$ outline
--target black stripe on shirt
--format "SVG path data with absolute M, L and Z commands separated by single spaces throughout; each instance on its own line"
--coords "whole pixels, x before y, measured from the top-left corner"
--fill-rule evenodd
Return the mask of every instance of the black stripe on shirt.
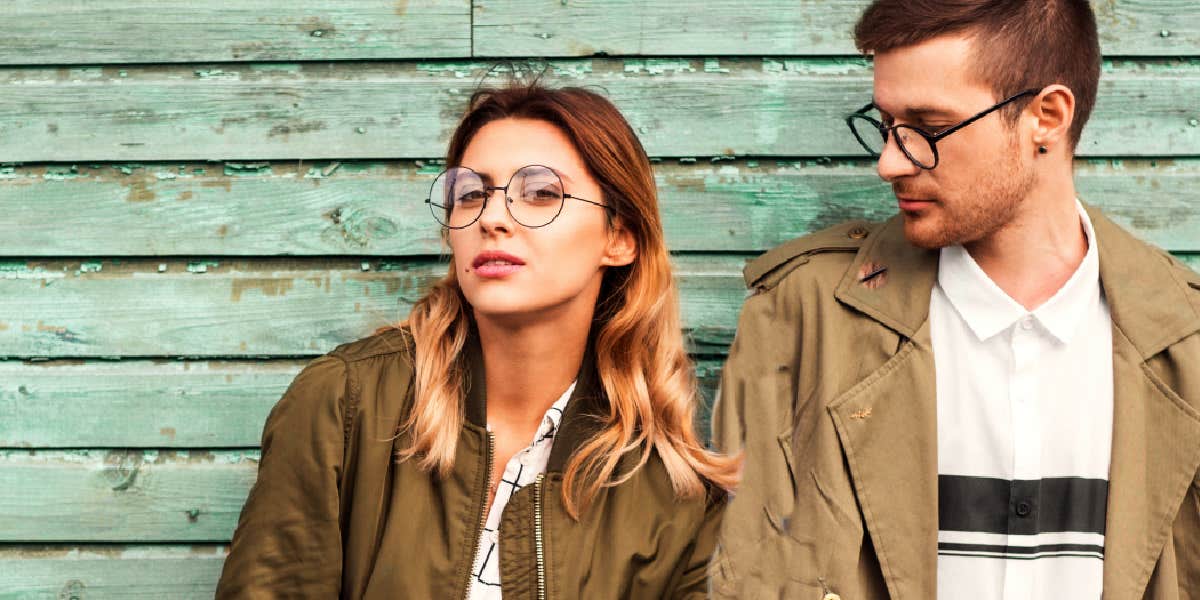
M 947 543 L 939 542 L 937 552 L 941 555 L 987 557 L 1013 559 L 1034 559 L 1043 556 L 1067 556 L 1103 558 L 1104 550 L 1102 546 L 1087 544 L 1049 544 L 1034 546 L 1020 546 L 980 544 Z
M 1074 532 L 1104 534 L 1108 484 L 1107 480 L 1066 477 L 1035 480 L 1013 480 L 955 475 L 938 475 L 939 530 L 1019 535 L 1028 535 L 1050 532 Z

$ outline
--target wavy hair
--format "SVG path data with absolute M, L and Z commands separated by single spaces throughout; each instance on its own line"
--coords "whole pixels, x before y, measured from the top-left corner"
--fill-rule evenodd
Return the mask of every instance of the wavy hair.
M 693 498 L 705 494 L 710 484 L 730 491 L 737 483 L 741 460 L 709 452 L 698 439 L 692 419 L 699 400 L 693 367 L 683 345 L 677 294 L 659 212 L 654 178 L 647 154 L 633 131 L 616 107 L 600 94 L 578 87 L 550 88 L 535 82 L 479 90 L 471 97 L 467 111 L 450 139 L 446 165 L 457 166 L 473 136 L 488 122 L 509 118 L 540 120 L 556 126 L 571 140 L 603 193 L 603 200 L 615 209 L 608 226 L 618 223 L 633 234 L 638 252 L 632 265 L 608 268 L 604 276 L 591 337 L 598 375 L 608 401 L 608 411 L 596 433 L 572 454 L 564 472 L 563 501 L 568 513 L 577 520 L 601 488 L 619 485 L 645 464 L 654 450 L 664 463 L 677 498 Z M 447 275 L 416 303 L 406 323 L 415 341 L 415 396 L 413 409 L 401 426 L 412 442 L 397 453 L 398 460 L 416 460 L 422 469 L 445 477 L 453 467 L 457 440 L 465 418 L 465 372 L 461 360 L 472 322 L 452 258 Z M 631 454 L 637 459 L 634 468 L 617 472 L 620 459 Z

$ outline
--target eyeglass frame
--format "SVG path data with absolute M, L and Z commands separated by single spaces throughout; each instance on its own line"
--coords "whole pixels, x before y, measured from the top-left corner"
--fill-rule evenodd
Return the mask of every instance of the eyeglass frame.
M 933 165 L 928 167 L 920 163 L 897 137 L 897 146 L 914 165 L 924 170 L 932 170 L 940 164 L 940 155 L 935 143 L 979 120 L 1002 107 L 1023 97 L 1040 93 L 1043 89 L 1028 89 L 1011 96 L 984 110 L 958 123 L 936 133 L 931 133 L 913 125 L 902 124 L 885 127 L 882 122 L 865 114 L 869 110 L 878 108 L 873 101 L 851 114 L 845 117 L 845 122 L 858 142 L 872 156 L 878 158 L 886 148 L 890 136 L 894 134 L 895 130 L 902 127 L 914 131 L 928 142 L 934 158 Z M 878 152 L 873 151 L 860 135 L 851 122 L 856 118 L 864 120 L 874 125 L 879 131 L 883 140 L 883 148 Z
M 435 221 L 444 228 L 458 230 L 467 228 L 478 222 L 492 196 L 494 191 L 504 191 L 505 209 L 514 222 L 529 229 L 536 229 L 547 226 L 554 222 L 561 213 L 565 204 L 566 199 L 574 199 L 604 208 L 609 214 L 616 214 L 616 209 L 609 205 L 586 199 L 566 193 L 562 178 L 556 170 L 546 165 L 536 164 L 530 164 L 517 168 L 509 178 L 504 186 L 482 186 L 485 196 L 478 214 L 468 223 L 457 227 L 442 223 L 435 215 Z M 538 167 L 546 169 L 557 178 L 563 193 L 558 210 L 552 218 L 544 224 L 531 226 L 520 221 L 512 212 L 510 206 L 515 201 L 507 193 L 517 173 L 531 167 Z M 429 192 L 423 203 L 431 206 L 431 212 L 437 204 L 432 202 L 433 190 L 439 179 L 453 169 L 464 169 L 473 173 L 480 178 L 481 182 L 489 178 L 469 167 L 461 166 L 453 166 L 443 170 L 431 182 Z

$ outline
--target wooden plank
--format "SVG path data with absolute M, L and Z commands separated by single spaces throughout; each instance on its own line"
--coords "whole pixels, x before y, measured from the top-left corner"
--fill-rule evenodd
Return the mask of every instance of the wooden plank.
M 94 451 L 88 450 L 70 451 L 0 450 L 0 542 L 180 542 L 227 541 L 231 536 L 245 498 L 256 477 L 259 451 Z
M 58 361 L 42 362 L 0 361 L 0 448 L 135 448 L 258 447 L 267 414 L 307 359 L 260 361 Z M 707 436 L 709 410 L 722 366 L 721 358 L 699 358 L 695 367 L 705 401 L 697 416 L 699 430 Z
M 301 261 L 282 259 L 195 261 L 137 259 L 78 262 L 55 260 L 0 263 L 0 358 L 57 357 L 223 357 L 302 356 L 322 353 L 342 342 L 356 339 L 405 316 L 422 291 L 444 272 L 444 266 L 431 258 L 402 262 L 366 261 L 332 258 Z M 729 344 L 744 291 L 740 273 L 745 259 L 739 256 L 677 256 L 685 325 L 694 351 L 721 350 Z
M 140 259 L 78 263 L 54 260 L 0 264 L 0 359 L 160 357 L 224 358 L 309 356 L 326 352 L 339 343 L 357 339 L 406 315 L 421 292 L 444 271 L 443 266 L 425 259 L 396 263 L 326 259 L 299 261 L 280 259 L 181 262 Z M 682 255 L 675 257 L 685 337 L 692 353 L 723 354 L 731 340 L 745 293 L 740 271 L 747 257 L 732 255 Z M 1183 256 L 1195 268 L 1197 254 Z
M 258 255 L 352 255 L 382 257 L 435 254 L 443 250 L 439 232 L 422 200 L 439 165 L 420 162 L 321 161 L 208 164 L 190 163 L 13 166 L 0 168 L 0 220 L 20 225 L 21 236 L 0 236 L 0 255 L 27 257 L 48 256 L 102 257 L 161 255 L 253 256 Z M 784 241 L 847 219 L 884 219 L 895 211 L 892 190 L 875 175 L 873 163 L 862 161 L 765 160 L 663 161 L 655 166 L 668 244 L 675 251 L 761 252 Z M 1196 210 L 1194 190 L 1200 189 L 1200 158 L 1148 160 L 1080 160 L 1077 168 L 1079 193 L 1146 240 L 1173 251 L 1200 251 L 1200 210 Z
M 0 361 L 0 447 L 100 448 L 107 447 L 157 448 L 256 447 L 266 415 L 308 359 L 258 361 L 54 361 L 40 362 Z
M 471 55 L 470 0 L 243 0 L 236 2 L 181 0 L 106 0 L 76 1 L 10 0 L 5 5 L 5 35 L 0 44 L 0 65 L 146 63 L 425 58 Z
M 0 600 L 60 600 L 73 599 L 102 600 L 212 599 L 227 551 L 227 545 L 170 546 L 166 545 L 94 545 L 76 546 L 8 545 L 0 547 Z
M 490 64 L 362 62 L 118 68 L 0 69 L 0 155 L 14 162 L 161 161 L 275 159 L 429 158 L 439 156 L 464 104 L 479 80 L 502 85 L 509 76 L 495 72 L 485 77 Z M 858 59 L 698 59 L 554 60 L 548 83 L 598 86 L 625 112 L 653 156 L 675 157 L 735 155 L 802 156 L 863 156 L 863 152 L 846 130 L 842 118 L 870 98 L 871 67 Z M 1200 61 L 1107 62 L 1096 109 L 1079 148 L 1081 155 L 1114 157 L 1200 155 L 1200 116 L 1192 99 L 1200 96 Z
M 521 57 L 527 56 L 648 55 L 855 55 L 852 30 L 867 0 L 768 0 L 749 3 L 736 0 L 709 0 L 683 3 L 657 0 L 476 0 L 473 33 L 476 56 Z M 1195 6 L 1190 0 L 1144 0 L 1109 2 L 1093 0 L 1104 54 L 1116 56 L 1175 56 L 1200 54 L 1200 19 L 1194 18 Z

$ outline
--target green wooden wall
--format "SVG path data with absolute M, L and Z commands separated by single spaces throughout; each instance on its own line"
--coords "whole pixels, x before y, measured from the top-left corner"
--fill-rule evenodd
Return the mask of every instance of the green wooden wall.
M 0 569 L 0 598 L 203 598 L 211 595 L 236 518 L 255 474 L 262 420 L 293 376 L 310 358 L 402 317 L 424 286 L 443 271 L 437 232 L 420 201 L 465 99 L 496 61 L 546 57 L 552 83 L 599 86 L 622 108 L 655 158 L 667 231 L 683 292 L 685 332 L 710 395 L 744 295 L 739 272 L 745 260 L 786 239 L 853 217 L 884 218 L 894 211 L 892 198 L 844 130 L 841 117 L 870 97 L 871 67 L 856 56 L 848 35 L 863 0 L 789 0 L 680 2 L 628 0 L 7 0 L 0 46 Z M 1192 0 L 1096 0 L 1106 60 L 1096 113 L 1079 148 L 1080 193 L 1139 235 L 1200 266 L 1200 11 Z

